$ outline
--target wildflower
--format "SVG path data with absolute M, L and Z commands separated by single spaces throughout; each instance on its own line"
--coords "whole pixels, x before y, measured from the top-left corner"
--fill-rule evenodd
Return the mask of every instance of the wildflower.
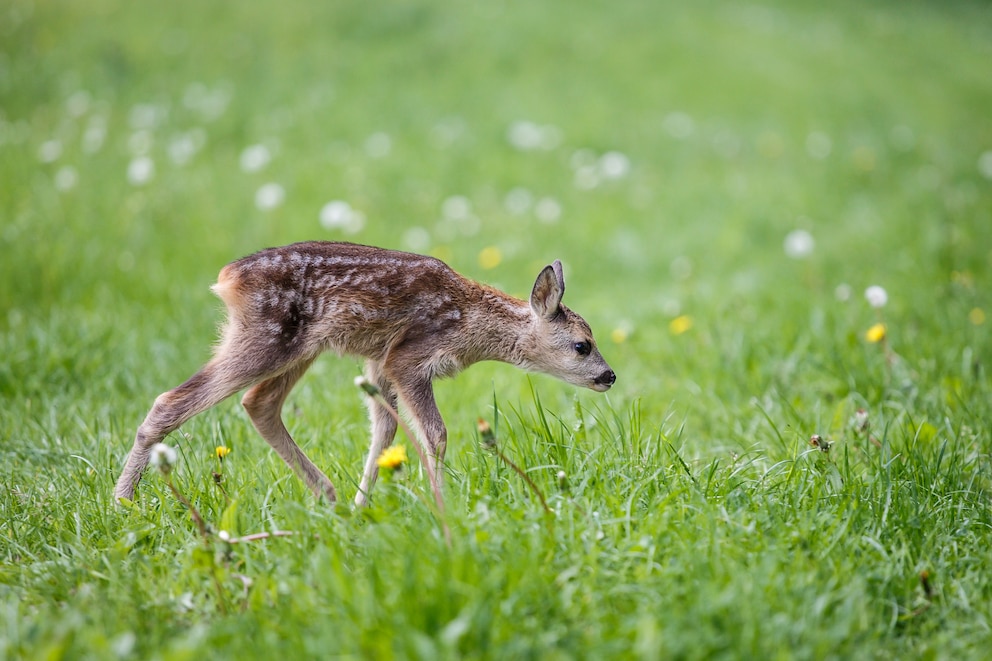
M 163 443 L 157 443 L 151 447 L 149 462 L 151 466 L 156 467 L 164 474 L 169 474 L 177 462 L 178 458 L 176 451 L 170 446 Z
M 882 323 L 876 323 L 866 331 L 865 336 L 866 340 L 871 343 L 878 343 L 885 339 L 886 335 L 886 326 Z
M 886 290 L 880 286 L 876 285 L 871 285 L 865 291 L 865 298 L 872 307 L 877 309 L 883 307 L 887 304 L 888 298 Z
M 621 344 L 625 342 L 629 336 L 629 332 L 626 328 L 618 327 L 612 331 L 610 336 L 612 341 L 617 344 Z
M 869 428 L 869 413 L 864 409 L 859 408 L 855 413 L 853 421 L 853 425 L 857 431 L 862 433 L 867 431 Z
M 230 542 L 231 536 L 229 532 L 225 530 L 220 530 L 217 535 L 220 540 L 224 542 Z
M 215 454 L 218 459 L 222 460 L 232 452 L 231 448 L 223 445 L 215 447 Z
M 379 468 L 384 468 L 391 469 L 395 471 L 408 461 L 405 445 L 395 445 L 384 450 L 377 459 L 376 463 Z
M 494 449 L 496 446 L 496 437 L 491 427 L 487 421 L 481 418 L 479 418 L 477 422 L 477 429 L 480 435 L 482 444 L 485 449 Z
M 831 442 L 824 439 L 818 434 L 813 434 L 810 438 L 810 445 L 819 449 L 825 453 L 829 452 L 832 445 Z
M 972 324 L 977 326 L 981 325 L 985 322 L 986 316 L 984 312 L 981 308 L 975 307 L 969 312 L 968 316 L 969 320 Z
M 692 318 L 688 315 L 681 315 L 673 319 L 669 324 L 669 329 L 672 334 L 677 336 L 686 332 L 692 328 L 693 324 Z
M 561 204 L 555 199 L 550 197 L 544 197 L 537 202 L 534 209 L 535 215 L 540 222 L 549 224 L 557 222 L 561 216 L 562 212 Z
M 75 187 L 78 181 L 78 174 L 75 168 L 71 166 L 62 166 L 55 174 L 54 180 L 55 188 L 62 192 L 68 191 Z
M 356 233 L 364 227 L 365 217 L 363 213 L 352 208 L 346 201 L 334 200 L 324 205 L 320 210 L 319 219 L 321 226 L 328 230 L 339 229 L 347 233 Z
M 604 154 L 600 157 L 598 165 L 600 173 L 603 179 L 614 180 L 621 179 L 627 176 L 631 168 L 630 160 L 623 152 L 611 151 Z
M 142 185 L 150 181 L 153 177 L 155 173 L 155 168 L 153 160 L 146 156 L 139 156 L 130 162 L 127 169 L 127 180 L 133 185 L 137 186 Z
M 255 172 L 260 170 L 266 166 L 271 160 L 271 154 L 269 150 L 265 145 L 259 144 L 255 144 L 244 149 L 240 156 L 240 167 L 245 172 Z
M 44 163 L 51 163 L 59 159 L 62 154 L 63 149 L 60 141 L 56 139 L 52 139 L 41 144 L 38 150 L 38 160 Z
M 357 376 L 354 380 L 354 384 L 368 395 L 374 397 L 381 393 L 380 392 L 379 388 L 365 377 L 363 376 Z
M 803 229 L 797 229 L 788 233 L 785 238 L 783 247 L 787 256 L 793 259 L 802 259 L 809 256 L 813 251 L 815 244 L 813 237 L 809 232 Z
M 484 248 L 479 254 L 478 259 L 479 264 L 482 268 L 487 270 L 492 269 L 499 265 L 502 260 L 502 254 L 499 248 L 492 246 Z
M 569 483 L 567 475 L 564 470 L 560 470 L 557 474 L 557 480 L 559 489 L 563 491 L 567 491 L 569 487 Z
M 285 198 L 285 190 L 280 184 L 271 182 L 263 185 L 257 190 L 255 197 L 255 203 L 257 208 L 264 211 L 273 209 L 281 205 Z

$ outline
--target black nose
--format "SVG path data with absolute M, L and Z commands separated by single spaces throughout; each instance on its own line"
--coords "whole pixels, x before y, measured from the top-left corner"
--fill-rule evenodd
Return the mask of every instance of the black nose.
M 611 386 L 615 383 L 616 379 L 615 373 L 611 370 L 607 370 L 594 380 L 597 385 L 607 385 Z

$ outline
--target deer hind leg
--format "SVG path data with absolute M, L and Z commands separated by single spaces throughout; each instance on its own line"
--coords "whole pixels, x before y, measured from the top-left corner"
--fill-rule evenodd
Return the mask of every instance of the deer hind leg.
M 360 507 L 367 505 L 371 490 L 378 477 L 377 459 L 386 448 L 393 442 L 397 429 L 397 423 L 393 416 L 378 402 L 368 397 L 368 406 L 371 423 L 371 442 L 357 494 L 355 498 L 355 504 Z M 383 372 L 381 363 L 368 359 L 365 369 L 365 377 L 379 388 L 384 398 L 395 411 L 397 403 L 397 398 L 392 385 Z
M 276 452 L 304 482 L 318 498 L 324 497 L 330 503 L 336 502 L 336 491 L 331 481 L 304 453 L 288 433 L 281 416 L 281 411 L 287 395 L 312 363 L 315 358 L 311 357 L 299 361 L 283 372 L 256 385 L 246 392 L 242 400 L 242 404 L 248 413 L 256 429 Z
M 159 396 L 137 431 L 135 440 L 124 468 L 116 484 L 114 492 L 115 498 L 133 499 L 134 490 L 149 460 L 151 448 L 192 417 L 224 400 L 231 395 L 264 377 L 271 370 L 226 356 L 219 355 L 181 385 Z

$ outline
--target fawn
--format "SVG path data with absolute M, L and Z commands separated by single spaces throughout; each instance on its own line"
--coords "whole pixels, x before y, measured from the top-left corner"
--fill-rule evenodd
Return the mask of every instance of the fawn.
M 115 498 L 131 499 L 154 445 L 189 419 L 247 387 L 242 403 L 257 430 L 316 495 L 334 503 L 337 494 L 330 480 L 303 452 L 286 431 L 280 412 L 289 392 L 319 354 L 327 350 L 365 357 L 365 377 L 379 388 L 388 403 L 402 405 L 427 449 L 428 468 L 440 486 L 447 433 L 431 387 L 434 378 L 451 376 L 474 363 L 486 360 L 502 361 L 601 392 L 613 386 L 615 375 L 598 350 L 587 322 L 560 303 L 565 289 L 561 263 L 557 260 L 539 273 L 528 303 L 463 277 L 436 258 L 354 244 L 333 242 L 305 242 L 258 252 L 224 266 L 213 289 L 226 305 L 229 314 L 213 359 L 184 383 L 158 397 L 140 427 L 115 491 Z M 380 404 L 368 398 L 372 440 L 355 503 L 364 506 L 378 474 L 376 459 L 393 440 L 398 425 Z

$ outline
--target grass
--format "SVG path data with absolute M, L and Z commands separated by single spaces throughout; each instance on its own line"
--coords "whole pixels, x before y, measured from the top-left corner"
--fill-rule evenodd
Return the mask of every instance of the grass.
M 982 658 L 992 642 L 990 318 L 992 106 L 992 16 L 984 3 L 650 3 L 385 3 L 175 4 L 10 1 L 0 8 L 0 505 L 0 658 L 297 658 Z M 262 247 L 311 238 L 349 240 L 436 253 L 462 272 L 524 296 L 544 263 L 565 261 L 568 304 L 588 319 L 619 380 L 607 397 L 486 363 L 436 387 L 450 436 L 445 505 L 450 549 L 417 461 L 377 490 L 367 511 L 321 506 L 255 433 L 234 399 L 195 419 L 168 439 L 181 455 L 172 481 L 213 529 L 207 541 L 160 474 L 146 474 L 133 507 L 116 507 L 110 493 L 137 425 L 156 395 L 182 381 L 207 358 L 220 313 L 207 288 L 223 263 Z M 350 501 L 368 438 L 355 360 L 326 357 L 299 384 L 286 408 L 287 425 Z M 477 418 L 491 422 L 504 455 L 526 470 L 555 514 L 548 516 L 528 484 L 479 442 Z M 320 209 L 331 200 L 346 200 L 366 221 L 355 235 L 321 226 Z M 802 260 L 786 257 L 782 241 L 795 228 L 809 231 L 816 245 Z M 285 530 L 294 535 L 228 546 L 216 534 Z M 239 165 L 252 144 L 265 144 L 272 160 L 254 172 Z M 269 181 L 283 186 L 282 204 L 259 209 L 255 193 Z M 873 283 L 888 290 L 889 304 L 873 310 L 861 295 Z M 143 155 L 155 165 L 149 181 L 128 182 Z M 869 343 L 864 333 L 879 320 L 887 325 L 885 342 Z M 234 449 L 221 465 L 212 452 L 219 444 Z M 814 433 L 831 443 L 828 453 L 808 443 Z

